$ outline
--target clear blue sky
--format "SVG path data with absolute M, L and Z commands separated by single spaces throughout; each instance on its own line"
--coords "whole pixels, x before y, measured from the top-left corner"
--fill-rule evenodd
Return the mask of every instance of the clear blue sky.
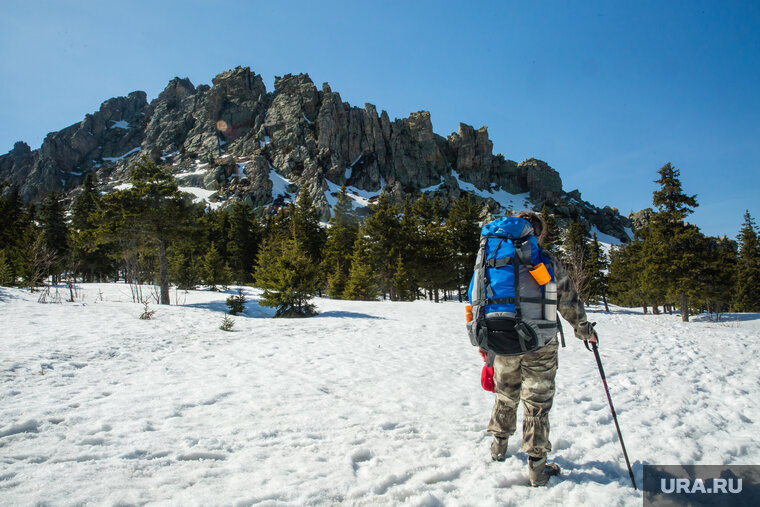
M 590 203 L 616 206 L 623 214 L 650 206 L 656 171 L 669 160 L 680 170 L 685 191 L 697 195 L 700 206 L 691 218 L 706 234 L 736 236 L 745 208 L 760 219 L 760 3 L 747 1 L 513 2 L 393 1 L 135 1 L 131 2 L 4 0 L 0 6 L 0 150 L 5 154 L 18 139 L 38 148 L 47 133 L 77 122 L 108 98 L 143 89 L 153 100 L 173 76 L 189 77 L 194 84 L 210 83 L 213 76 L 235 66 L 248 66 L 261 75 L 270 91 L 276 74 L 308 72 L 318 87 L 326 81 L 354 106 L 370 102 L 394 117 L 405 117 L 412 111 L 430 110 L 435 131 L 444 136 L 456 130 L 460 121 L 477 127 L 488 125 L 495 152 L 517 161 L 532 157 L 543 159 L 560 172 L 566 190 L 578 188 Z

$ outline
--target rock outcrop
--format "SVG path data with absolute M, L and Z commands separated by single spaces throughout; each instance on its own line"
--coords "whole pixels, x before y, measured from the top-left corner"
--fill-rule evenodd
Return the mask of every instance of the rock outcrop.
M 18 187 L 25 199 L 38 199 L 50 190 L 71 190 L 80 185 L 85 172 L 92 171 L 105 190 L 127 179 L 131 159 L 142 154 L 171 166 L 184 186 L 200 186 L 217 193 L 212 198 L 223 202 L 237 198 L 259 207 L 294 199 L 298 192 L 306 192 L 316 204 L 323 219 L 328 219 L 333 190 L 345 184 L 366 200 L 384 190 L 398 203 L 408 194 L 424 191 L 452 201 L 468 192 L 485 201 L 493 214 L 505 211 L 504 195 L 514 194 L 518 206 L 547 207 L 561 217 L 582 217 L 587 226 L 624 239 L 628 221 L 611 208 L 599 209 L 563 190 L 559 173 L 542 160 L 530 159 L 517 163 L 494 154 L 487 128 L 460 124 L 458 131 L 445 138 L 434 133 L 429 111 L 412 112 L 407 118 L 391 120 L 385 111 L 378 112 L 372 103 L 357 108 L 347 103 L 325 82 L 319 91 L 307 74 L 277 76 L 272 93 L 267 91 L 261 77 L 249 69 L 240 67 L 218 74 L 209 85 L 194 86 L 188 79 L 176 78 L 148 105 L 144 91 L 105 101 L 98 112 L 86 116 L 84 121 L 48 135 L 38 151 L 19 141 L 9 153 L 0 157 L 0 178 Z

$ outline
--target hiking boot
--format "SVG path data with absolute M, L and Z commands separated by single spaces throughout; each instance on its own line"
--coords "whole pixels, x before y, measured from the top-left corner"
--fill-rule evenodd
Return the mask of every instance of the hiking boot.
M 491 446 L 491 455 L 493 460 L 503 462 L 506 458 L 506 454 L 508 443 L 508 437 L 500 437 L 494 436 Z
M 532 487 L 542 486 L 546 485 L 550 477 L 559 474 L 560 468 L 556 463 L 546 463 L 546 457 L 539 458 L 529 457 L 528 463 L 529 469 L 529 476 L 530 482 Z

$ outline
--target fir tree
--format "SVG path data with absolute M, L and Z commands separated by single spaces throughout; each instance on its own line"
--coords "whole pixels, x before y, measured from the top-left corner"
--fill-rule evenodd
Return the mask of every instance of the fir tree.
M 480 225 L 479 218 L 481 210 L 468 193 L 465 196 L 452 204 L 446 225 L 447 245 L 451 250 L 450 255 L 453 260 L 453 266 L 459 301 L 463 299 L 463 292 L 468 286 L 472 276 L 480 241 Z
M 339 193 L 338 199 L 333 209 L 333 215 L 330 220 L 330 226 L 327 230 L 327 237 L 324 252 L 324 258 L 322 262 L 323 270 L 327 274 L 328 288 L 328 295 L 332 298 L 341 298 L 349 275 L 352 253 L 358 230 L 358 221 L 344 185 Z
M 562 243 L 560 232 L 552 215 L 548 212 L 546 204 L 543 204 L 541 212 L 541 216 L 546 226 L 540 246 L 551 252 L 555 252 Z
M 454 270 L 452 250 L 447 243 L 445 221 L 442 204 L 439 199 L 432 200 L 422 193 L 422 196 L 413 203 L 412 210 L 416 223 L 417 237 L 414 245 L 417 251 L 416 271 L 414 276 L 418 283 L 432 295 L 435 302 L 439 302 L 439 290 L 448 288 L 457 282 Z
M 308 302 L 315 295 L 320 282 L 319 269 L 307 253 L 305 249 L 292 232 L 289 237 L 279 237 L 275 235 L 271 235 L 263 242 L 257 258 L 257 266 L 255 272 L 256 284 L 264 289 L 260 303 L 265 306 L 278 308 L 274 317 L 299 317 L 310 316 L 316 313 L 314 305 Z
M 79 231 L 93 228 L 92 219 L 99 208 L 100 202 L 100 197 L 95 188 L 94 178 L 92 173 L 87 173 L 84 180 L 81 193 L 75 198 L 72 207 L 71 223 L 74 230 Z
M 212 242 L 203 260 L 203 274 L 206 285 L 210 286 L 212 290 L 217 290 L 217 285 L 227 285 L 229 282 L 229 267 L 224 261 L 218 251 L 213 242 Z
M 399 254 L 393 279 L 393 286 L 397 301 L 411 301 L 416 299 L 417 284 L 411 279 L 409 272 L 407 270 L 401 254 Z
M 639 264 L 643 249 L 643 241 L 636 239 L 626 244 L 612 247 L 610 251 L 609 280 L 609 289 L 612 302 L 622 306 L 645 306 L 646 302 L 642 292 L 640 279 L 641 271 Z
M 123 255 L 130 259 L 137 259 L 155 254 L 159 267 L 160 304 L 169 304 L 169 276 L 167 250 L 168 244 L 182 233 L 190 214 L 178 189 L 177 182 L 168 170 L 143 157 L 134 164 L 131 170 L 132 188 L 115 192 L 103 197 L 101 204 L 101 209 L 96 216 L 98 241 L 105 243 L 117 243 Z
M 322 259 L 326 236 L 324 228 L 320 225 L 318 212 L 305 189 L 300 192 L 295 206 L 292 211 L 292 230 L 313 262 L 319 265 Z
M 588 286 L 588 298 L 593 299 L 602 298 L 605 307 L 605 311 L 609 311 L 607 300 L 608 281 L 607 274 L 608 263 L 606 255 L 600 245 L 596 233 L 594 233 L 589 248 L 589 253 L 586 268 L 588 275 L 587 288 Z
M 361 228 L 355 242 L 350 271 L 343 294 L 344 299 L 361 300 L 367 300 L 369 301 L 377 299 L 378 293 L 378 285 L 374 270 L 370 263 L 371 259 L 371 250 L 368 237 L 363 232 Z
M 38 217 L 46 246 L 54 255 L 56 260 L 51 267 L 53 278 L 53 283 L 59 283 L 61 273 L 66 267 L 66 258 L 69 250 L 68 237 L 69 233 L 65 218 L 65 209 L 62 201 L 62 197 L 56 192 L 51 192 L 43 202 L 40 208 Z
M 13 280 L 11 270 L 10 264 L 7 258 L 6 252 L 3 248 L 0 252 L 0 286 L 8 286 L 12 285 L 15 280 Z
M 92 173 L 88 173 L 85 178 L 82 191 L 74 200 L 72 207 L 72 228 L 70 238 L 72 266 L 76 272 L 80 273 L 85 281 L 92 282 L 96 275 L 100 277 L 112 269 L 110 250 L 104 244 L 98 244 L 95 238 L 97 227 L 95 219 L 100 208 L 101 197 L 95 189 L 94 180 Z
M 760 247 L 758 240 L 756 226 L 753 218 L 747 209 L 744 216 L 744 221 L 738 239 L 739 244 L 738 261 L 736 265 L 736 290 L 733 308 L 741 312 L 760 312 Z
M 32 221 L 33 213 L 25 207 L 17 188 L 11 188 L 7 193 L 7 198 L 2 198 L 3 194 L 8 186 L 4 181 L 0 186 L 0 247 L 5 253 L 11 284 L 16 284 L 17 280 L 24 272 L 28 272 L 29 258 L 26 254 L 29 245 L 28 238 L 34 226 Z
M 704 237 L 695 226 L 683 222 L 684 218 L 690 214 L 697 205 L 696 196 L 684 195 L 679 177 L 680 172 L 668 163 L 659 170 L 660 179 L 654 181 L 662 187 L 653 193 L 653 203 L 660 210 L 652 216 L 645 245 L 650 283 L 657 283 L 667 289 L 667 298 L 677 299 L 681 308 L 682 321 L 688 321 L 690 308 L 689 297 L 699 297 L 700 281 L 700 270 L 704 260 L 700 256 L 703 252 L 700 248 L 704 243 Z
M 586 266 L 589 258 L 589 251 L 586 238 L 586 231 L 579 221 L 573 219 L 568 230 L 564 245 L 565 258 L 569 277 L 572 280 L 581 300 L 588 304 L 588 287 L 587 282 L 589 277 L 589 273 Z
M 246 283 L 252 281 L 252 273 L 261 237 L 261 231 L 252 206 L 237 200 L 229 209 L 229 228 L 227 236 L 227 248 L 229 255 L 229 262 L 233 277 L 238 283 Z
M 729 310 L 736 294 L 736 268 L 738 264 L 736 244 L 725 237 L 719 238 L 705 238 L 703 253 L 704 263 L 700 274 L 701 286 L 698 302 L 711 314 L 715 313 L 719 319 L 720 314 Z
M 372 214 L 366 219 L 363 229 L 368 241 L 368 264 L 375 274 L 380 290 L 384 298 L 386 294 L 390 293 L 392 298 L 394 297 L 392 285 L 392 281 L 399 251 L 402 247 L 400 243 L 400 223 L 397 215 L 398 211 L 397 207 L 391 204 L 388 195 L 382 192 L 372 210 Z

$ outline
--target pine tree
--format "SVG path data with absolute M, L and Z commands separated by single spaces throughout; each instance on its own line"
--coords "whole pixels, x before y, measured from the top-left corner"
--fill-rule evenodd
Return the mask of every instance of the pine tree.
M 250 205 L 237 200 L 229 209 L 229 228 L 227 238 L 227 248 L 229 255 L 229 262 L 234 280 L 238 283 L 246 283 L 252 281 L 252 273 L 261 239 L 261 231 L 253 209 Z
M 100 197 L 95 188 L 94 178 L 92 173 L 87 173 L 84 180 L 81 193 L 75 198 L 72 207 L 71 223 L 73 228 L 77 231 L 93 228 L 92 218 L 99 209 L 100 201 Z
M 465 196 L 452 204 L 446 224 L 447 245 L 450 250 L 449 254 L 453 261 L 453 266 L 459 301 L 463 299 L 463 293 L 468 286 L 472 276 L 480 240 L 480 223 L 479 219 L 481 210 L 468 193 Z
M 541 216 L 546 226 L 540 246 L 551 252 L 555 252 L 562 243 L 561 239 L 560 230 L 557 226 L 555 221 L 551 214 L 548 212 L 546 204 L 543 204 L 541 212 Z
M 7 193 L 7 197 L 1 197 L 8 187 L 8 183 L 2 182 L 0 186 L 0 249 L 5 252 L 9 274 L 8 275 L 11 280 L 10 284 L 16 284 L 19 277 L 28 270 L 29 258 L 26 254 L 29 232 L 34 226 L 32 221 L 33 213 L 25 207 L 17 188 L 11 188 Z
M 144 157 L 134 164 L 131 170 L 132 188 L 115 192 L 104 196 L 101 203 L 101 210 L 96 214 L 95 221 L 98 227 L 97 236 L 99 242 L 116 244 L 123 255 L 130 259 L 137 259 L 148 256 L 155 256 L 158 263 L 161 304 L 169 304 L 169 277 L 167 248 L 172 241 L 180 236 L 191 214 L 181 196 L 175 179 L 169 170 Z
M 3 248 L 0 252 L 0 286 L 8 286 L 12 285 L 15 281 L 12 277 L 11 268 L 6 253 L 6 252 Z
M 313 262 L 300 242 L 295 237 L 292 233 L 290 237 L 279 237 L 273 234 L 265 239 L 258 254 L 255 275 L 256 284 L 264 289 L 260 302 L 261 305 L 278 308 L 274 317 L 304 317 L 316 314 L 314 305 L 308 302 L 313 298 L 320 283 L 318 266 Z
M 666 288 L 668 298 L 678 299 L 681 309 L 682 321 L 688 321 L 690 308 L 689 301 L 690 297 L 699 297 L 700 283 L 699 272 L 704 262 L 700 248 L 704 243 L 704 238 L 697 227 L 682 221 L 698 206 L 695 195 L 690 196 L 683 193 L 680 178 L 680 172 L 668 163 L 658 171 L 661 178 L 655 181 L 661 188 L 653 193 L 653 203 L 659 210 L 651 219 L 648 235 L 645 239 L 645 250 L 650 283 Z
M 736 244 L 725 237 L 719 238 L 705 238 L 705 242 L 703 256 L 705 260 L 700 273 L 701 287 L 698 302 L 703 307 L 711 314 L 715 313 L 719 320 L 720 314 L 729 310 L 736 292 L 736 268 L 738 264 Z
M 605 306 L 605 311 L 609 311 L 607 303 L 608 280 L 607 275 L 608 262 L 607 257 L 600 245 L 596 233 L 594 233 L 589 248 L 589 254 L 586 269 L 588 273 L 588 279 L 587 283 L 588 291 L 588 298 L 595 300 L 601 298 Z
M 416 299 L 417 284 L 411 279 L 409 272 L 407 270 L 401 254 L 399 254 L 393 279 L 393 286 L 397 301 L 411 301 Z
M 396 206 L 391 204 L 388 195 L 384 192 L 379 195 L 378 202 L 373 206 L 372 213 L 366 220 L 363 229 L 364 233 L 367 237 L 368 247 L 368 264 L 375 274 L 380 290 L 384 298 L 387 293 L 394 297 L 392 282 L 398 255 L 402 247 L 400 243 L 400 223 L 397 216 L 398 210 Z
M 739 244 L 738 261 L 736 267 L 736 292 L 733 307 L 739 312 L 760 312 L 760 249 L 755 222 L 747 209 L 744 216 L 744 221 L 738 238 Z
M 579 221 L 572 220 L 564 244 L 564 249 L 568 275 L 573 282 L 580 299 L 588 304 L 588 287 L 587 282 L 589 277 L 589 273 L 586 266 L 589 258 L 589 251 L 586 238 L 586 231 Z
M 328 295 L 332 298 L 341 298 L 349 275 L 353 247 L 356 240 L 358 228 L 358 220 L 344 185 L 339 193 L 338 199 L 333 209 L 333 215 L 330 220 L 330 226 L 327 230 L 327 237 L 324 249 L 324 258 L 322 262 L 323 272 L 327 273 L 328 289 Z
M 55 256 L 55 261 L 51 266 L 51 273 L 53 277 L 53 283 L 59 283 L 61 274 L 67 266 L 67 257 L 69 249 L 68 238 L 69 233 L 65 218 L 65 209 L 62 200 L 62 196 L 56 192 L 51 192 L 43 202 L 40 208 L 38 217 L 46 246 Z
M 643 242 L 637 238 L 624 245 L 613 246 L 610 251 L 609 282 L 610 299 L 613 303 L 623 306 L 632 307 L 646 304 L 641 288 L 640 277 L 641 273 L 639 262 L 642 254 Z
M 294 233 L 303 246 L 306 252 L 314 263 L 318 265 L 322 261 L 323 251 L 326 239 L 326 234 L 324 228 L 320 225 L 318 212 L 305 189 L 299 193 L 295 207 L 292 213 L 292 225 Z
M 227 285 L 229 282 L 229 268 L 222 258 L 214 243 L 212 242 L 203 260 L 203 274 L 206 285 L 210 286 L 212 290 L 217 290 L 217 285 Z
M 416 200 L 412 206 L 413 215 L 416 221 L 417 239 L 415 246 L 418 253 L 418 259 L 414 276 L 418 283 L 432 295 L 435 302 L 439 302 L 439 291 L 453 286 L 457 281 L 456 274 L 453 264 L 453 250 L 447 243 L 445 221 L 442 204 L 439 199 L 432 200 L 423 193 L 420 198 Z
M 100 207 L 101 198 L 94 186 L 94 179 L 92 173 L 88 173 L 84 181 L 82 191 L 74 200 L 72 210 L 70 239 L 72 263 L 73 269 L 81 275 L 85 281 L 91 282 L 96 276 L 100 277 L 112 269 L 111 252 L 104 244 L 98 244 L 95 238 L 97 227 L 95 220 Z
M 370 263 L 372 255 L 370 241 L 363 228 L 359 231 L 355 243 L 349 275 L 343 294 L 344 299 L 361 300 L 371 301 L 377 299 L 379 291 L 375 271 Z

